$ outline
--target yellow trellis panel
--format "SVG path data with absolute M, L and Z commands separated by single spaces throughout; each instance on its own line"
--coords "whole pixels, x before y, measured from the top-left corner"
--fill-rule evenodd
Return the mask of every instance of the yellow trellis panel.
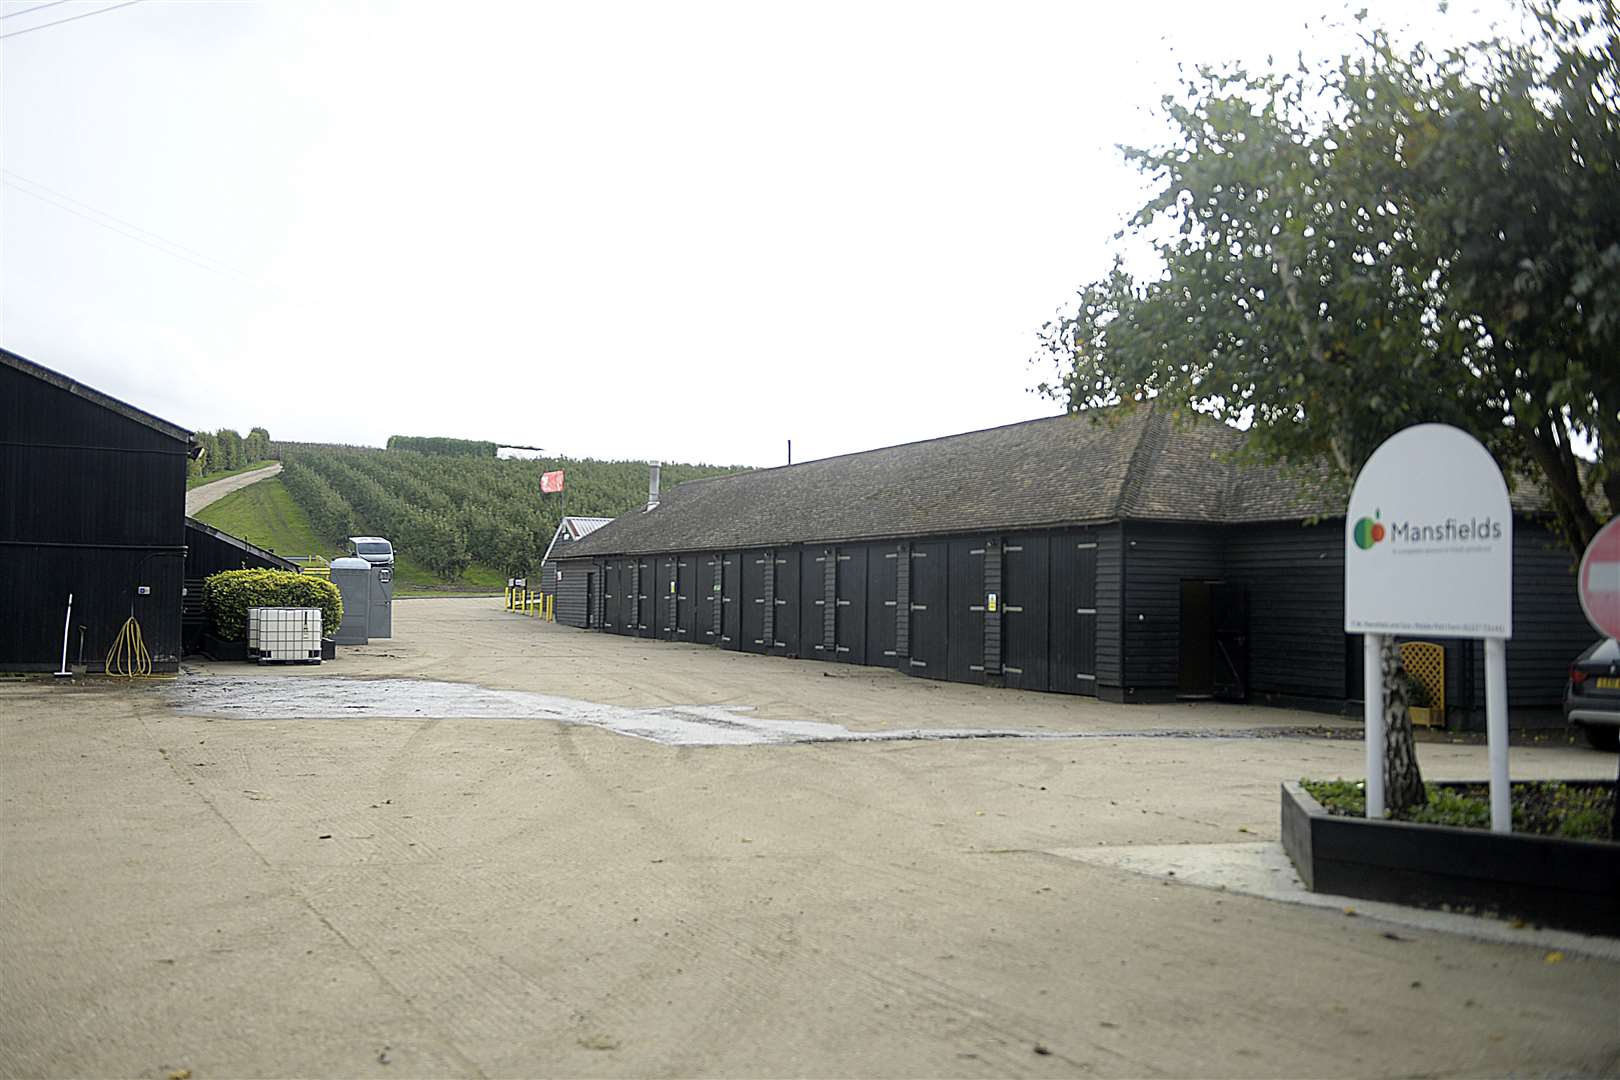
M 1414 725 L 1444 726 L 1446 715 L 1445 684 L 1445 649 L 1438 643 L 1414 641 L 1401 644 L 1402 662 L 1410 680 L 1422 688 L 1428 703 L 1426 708 L 1414 706 L 1411 710 Z

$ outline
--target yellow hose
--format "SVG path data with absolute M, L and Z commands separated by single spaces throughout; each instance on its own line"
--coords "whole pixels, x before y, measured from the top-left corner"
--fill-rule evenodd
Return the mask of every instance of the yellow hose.
M 105 674 L 130 678 L 146 678 L 152 675 L 152 660 L 144 642 L 140 626 L 132 614 L 122 627 L 106 657 Z

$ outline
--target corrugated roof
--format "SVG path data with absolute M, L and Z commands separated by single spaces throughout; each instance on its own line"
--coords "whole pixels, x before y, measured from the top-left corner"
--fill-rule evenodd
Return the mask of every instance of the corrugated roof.
M 590 534 L 615 519 L 602 517 L 582 517 L 570 516 L 564 518 L 561 523 L 563 527 L 567 528 L 572 538 L 577 541 Z
M 1236 463 L 1245 434 L 1196 413 L 1173 418 L 1166 409 L 1151 406 L 1059 416 L 764 470 L 685 483 L 667 491 L 657 509 L 626 513 L 568 548 L 567 557 L 748 548 L 1023 529 L 1125 520 L 1216 524 L 1340 516 L 1347 498 L 1326 469 L 1289 473 L 1276 467 Z M 1546 499 L 1526 485 L 1517 486 L 1513 506 L 1522 513 L 1546 510 Z

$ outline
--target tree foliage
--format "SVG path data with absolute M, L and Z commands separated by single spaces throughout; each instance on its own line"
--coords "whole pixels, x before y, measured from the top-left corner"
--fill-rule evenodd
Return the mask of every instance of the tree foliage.
M 1041 388 L 1077 409 L 1160 398 L 1251 427 L 1248 453 L 1305 469 L 1329 461 L 1332 481 L 1345 488 L 1382 439 L 1415 422 L 1449 422 L 1479 437 L 1513 477 L 1532 476 L 1548 491 L 1570 544 L 1582 549 L 1620 498 L 1620 306 L 1620 44 L 1613 1 L 1527 8 L 1530 37 L 1518 42 L 1497 39 L 1445 51 L 1397 49 L 1383 31 L 1368 30 L 1356 51 L 1325 67 L 1201 68 L 1163 102 L 1173 133 L 1165 146 L 1125 151 L 1158 187 L 1126 229 L 1154 247 L 1163 270 L 1139 281 L 1118 262 L 1042 331 L 1043 354 L 1057 364 L 1057 378 Z M 1577 461 L 1582 444 L 1596 454 L 1595 464 Z
M 271 458 L 271 441 L 268 431 L 261 427 L 254 427 L 246 437 L 231 429 L 221 429 L 215 432 L 196 432 L 193 438 L 204 451 L 200 458 L 188 461 L 188 477 L 202 477 L 231 471 Z

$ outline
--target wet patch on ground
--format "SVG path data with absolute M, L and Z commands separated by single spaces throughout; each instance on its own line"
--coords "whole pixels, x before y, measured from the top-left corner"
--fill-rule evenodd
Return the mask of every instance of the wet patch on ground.
M 833 742 L 875 742 L 1003 739 L 1158 738 L 1251 738 L 1325 734 L 1325 729 L 1259 728 L 1236 730 L 1140 730 L 1078 733 L 987 729 L 914 729 L 856 732 L 837 724 L 802 720 L 774 720 L 755 717 L 747 705 L 674 705 L 640 708 L 595 703 L 557 696 L 429 680 L 251 676 L 237 677 L 191 676 L 164 689 L 175 710 L 187 714 L 246 719 L 324 719 L 373 718 L 543 720 L 594 727 L 671 746 L 779 745 Z

